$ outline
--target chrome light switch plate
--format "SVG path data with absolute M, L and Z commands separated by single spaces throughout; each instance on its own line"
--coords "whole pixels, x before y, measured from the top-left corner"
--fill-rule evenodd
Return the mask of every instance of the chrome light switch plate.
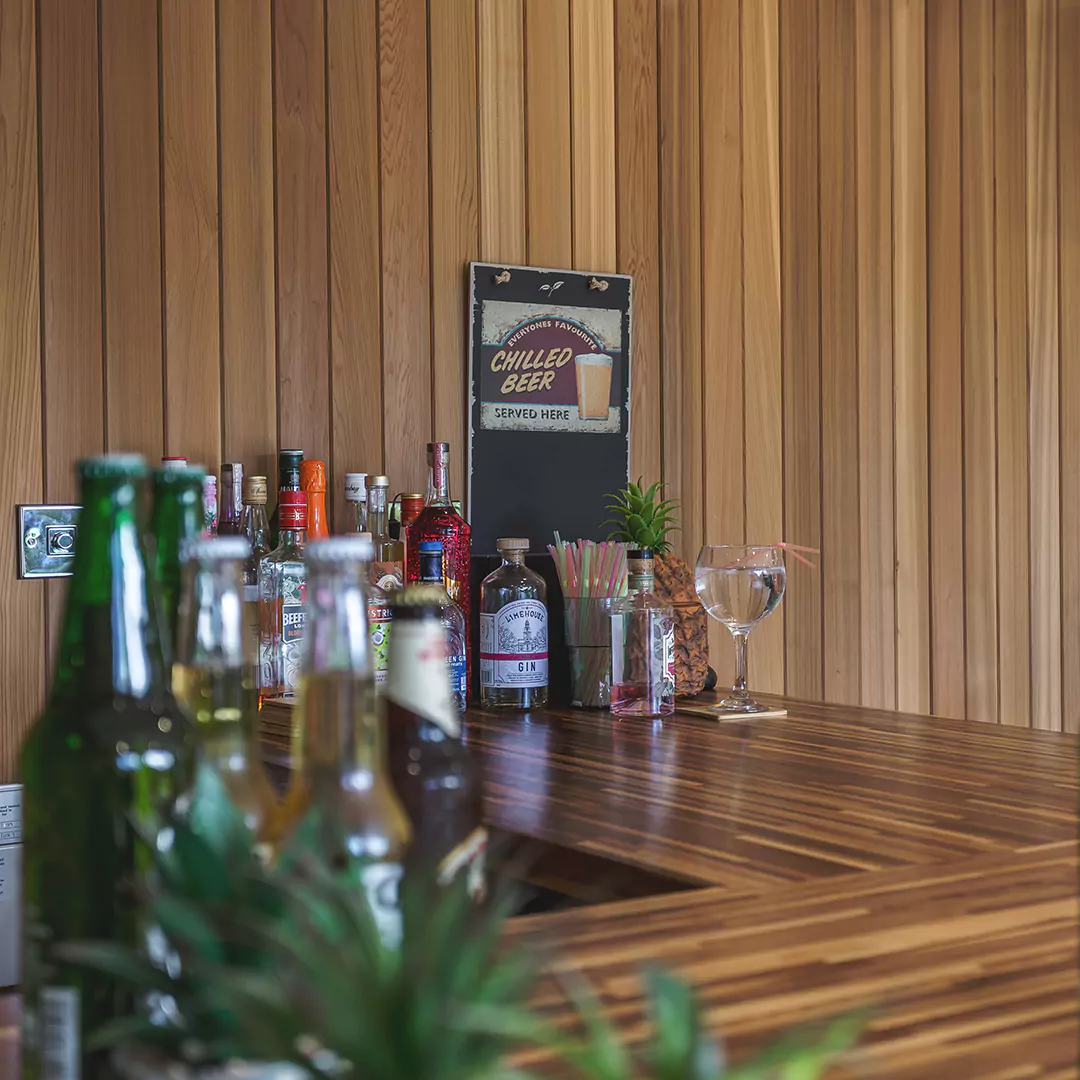
M 16 507 L 17 521 L 17 548 L 19 555 L 18 576 L 23 579 L 71 576 L 77 537 L 79 505 L 60 505 L 20 505 Z

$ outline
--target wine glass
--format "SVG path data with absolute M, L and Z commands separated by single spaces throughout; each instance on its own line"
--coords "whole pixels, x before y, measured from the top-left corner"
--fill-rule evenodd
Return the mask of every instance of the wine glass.
M 725 624 L 734 638 L 737 659 L 736 676 L 731 693 L 713 710 L 719 713 L 740 713 L 751 714 L 766 711 L 766 707 L 749 697 L 746 686 L 746 645 L 750 631 L 757 622 L 771 614 L 779 604 L 785 590 L 786 576 L 782 550 L 774 546 L 728 545 L 706 545 L 701 548 L 695 570 L 695 588 L 701 602 L 710 616 Z

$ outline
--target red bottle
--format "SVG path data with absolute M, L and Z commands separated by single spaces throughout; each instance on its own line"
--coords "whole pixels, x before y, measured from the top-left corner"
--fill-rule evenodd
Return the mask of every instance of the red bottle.
M 465 619 L 467 642 L 467 661 L 471 678 L 470 575 L 471 527 L 454 508 L 450 497 L 448 476 L 449 444 L 444 442 L 426 444 L 430 470 L 429 497 L 426 505 L 406 528 L 406 580 L 411 583 L 420 581 L 420 543 L 427 541 L 440 541 L 443 545 L 443 570 L 446 590 L 462 611 Z

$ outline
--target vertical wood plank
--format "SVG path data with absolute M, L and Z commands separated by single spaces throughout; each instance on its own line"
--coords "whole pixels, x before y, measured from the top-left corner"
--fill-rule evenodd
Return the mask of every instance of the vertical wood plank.
M 661 384 L 658 233 L 659 223 L 657 101 L 657 44 L 656 7 L 652 0 L 620 0 L 616 7 L 616 192 L 618 271 L 633 275 L 633 329 L 631 383 L 630 472 L 635 481 L 640 476 L 648 483 L 660 478 L 660 388 Z
M 887 0 L 867 0 L 856 7 L 856 79 L 858 284 L 860 457 L 862 704 L 884 708 L 896 708 L 894 478 L 892 271 L 892 148 L 890 10 Z
M 964 0 L 961 10 L 961 93 L 963 340 L 964 449 L 965 489 L 964 507 L 966 667 L 967 711 L 969 718 L 998 722 L 998 644 L 995 379 L 994 178 L 993 7 L 978 0 Z
M 741 155 L 740 130 L 740 0 L 714 0 L 701 7 L 700 58 L 701 82 L 701 171 L 702 291 L 709 301 L 702 305 L 703 400 L 707 409 L 707 422 L 703 424 L 704 484 L 704 540 L 713 543 L 742 543 L 745 539 L 743 395 Z M 723 686 L 734 679 L 734 653 L 728 630 L 710 619 L 710 659 Z
M 1058 68 L 1059 195 L 1060 411 L 1060 439 L 1062 598 L 1061 603 L 1063 676 L 1062 681 L 1062 718 L 1065 731 L 1080 732 L 1080 600 L 1080 468 L 1076 467 L 1080 459 L 1080 241 L 1080 122 L 1080 65 L 1074 61 L 1080 53 L 1080 0 L 1063 0 L 1059 13 Z
M 932 709 L 936 714 L 958 718 L 966 715 L 965 671 L 963 441 L 962 360 L 960 102 L 960 0 L 936 0 L 927 6 L 927 96 L 932 105 L 927 114 L 928 312 L 928 364 L 929 368 Z
M 163 170 L 164 202 L 165 372 L 166 446 L 169 454 L 182 454 L 216 472 L 220 460 L 221 398 L 216 102 L 215 15 L 214 0 L 164 0 L 161 7 Z
M 386 468 L 394 491 L 424 491 L 426 479 L 424 444 L 432 438 L 431 384 L 428 103 L 427 68 L 428 44 L 425 6 L 406 0 L 379 0 L 380 126 L 381 135 L 384 419 Z
M 855 5 L 847 0 L 820 0 L 820 104 L 822 456 L 822 575 L 824 583 L 824 696 L 828 701 L 856 704 L 860 701 L 860 625 L 859 432 L 856 307 L 855 134 Z
M 273 77 L 273 50 L 270 5 L 263 0 L 219 0 L 218 17 L 219 53 L 219 81 L 221 253 L 223 460 L 244 462 L 249 475 L 267 475 L 272 486 L 276 482 L 277 408 L 277 344 L 275 287 Z
M 278 362 L 279 438 L 281 445 L 302 448 L 307 456 L 331 464 L 328 311 L 325 37 L 323 0 L 274 0 L 274 32 L 276 155 Z
M 475 0 L 451 0 L 431 7 L 431 48 L 431 132 L 432 218 L 431 222 L 435 438 L 451 440 L 456 452 L 451 455 L 451 477 L 453 492 L 462 499 L 466 496 L 465 467 L 467 428 L 466 400 L 468 375 L 467 292 L 463 263 L 479 258 L 479 218 L 477 157 Z
M 0 448 L 6 462 L 17 462 L 19 467 L 0 470 L 0 505 L 39 502 L 42 496 L 42 433 L 38 169 L 35 12 L 33 0 L 0 3 L 0 131 L 5 132 L 0 158 L 0 325 Z M 14 529 L 0 529 L 0 564 L 7 569 L 0 577 L 0 609 L 10 630 L 0 651 L 0 674 L 5 690 L 5 704 L 0 719 L 0 784 L 18 781 L 18 754 L 22 737 L 41 706 L 46 673 L 43 647 L 45 635 L 44 591 L 39 582 L 17 580 L 13 571 L 17 560 Z
M 352 470 L 376 474 L 383 470 L 383 387 L 380 324 L 380 274 L 378 63 L 377 4 L 347 0 L 327 0 L 329 180 L 332 404 L 332 499 L 338 528 L 344 520 L 344 474 Z
M 999 721 L 1024 728 L 1030 725 L 1031 675 L 1030 669 L 1028 403 L 1026 223 L 1025 84 L 1026 53 L 1024 0 L 996 0 L 994 39 L 995 236 L 997 397 L 997 528 Z
M 821 401 L 819 335 L 820 330 L 818 152 L 818 7 L 802 0 L 780 0 L 781 227 L 781 310 L 783 335 L 784 541 L 821 548 Z M 816 699 L 823 697 L 822 590 L 821 574 L 791 559 L 788 563 L 786 606 L 786 688 L 791 695 Z
M 522 0 L 478 0 L 480 188 L 481 256 L 487 262 L 524 263 L 526 250 L 525 183 L 523 11 Z
M 571 0 L 572 167 L 574 265 L 576 269 L 612 272 L 616 264 L 615 191 L 615 117 L 614 0 Z
M 1030 0 L 1026 15 L 1026 111 L 1027 345 L 1030 368 L 1030 394 L 1028 419 L 1030 496 L 1031 723 L 1036 729 L 1061 730 L 1061 607 L 1054 599 L 1061 595 L 1059 427 L 1058 281 L 1057 277 L 1058 203 L 1057 4 L 1050 0 Z
M 137 0 L 101 0 L 101 78 L 103 215 L 107 445 L 110 450 L 143 453 L 151 462 L 162 456 L 164 439 L 161 265 L 161 190 L 159 170 L 158 29 L 157 6 Z
M 573 206 L 571 188 L 571 70 L 570 0 L 525 0 L 524 10 L 526 159 L 527 247 L 529 265 L 562 269 L 573 265 Z
M 78 487 L 73 466 L 77 458 L 102 452 L 105 433 L 102 342 L 98 71 L 98 25 L 96 0 L 39 0 L 41 187 L 41 255 L 43 290 L 43 330 L 45 497 L 50 502 L 77 501 Z M 47 585 L 48 634 L 54 651 L 62 614 L 65 582 L 55 580 Z
M 662 435 L 663 473 L 668 496 L 679 500 L 682 528 L 677 552 L 692 565 L 703 538 L 701 296 L 699 49 L 698 1 L 675 2 L 665 1 L 659 9 L 659 94 L 661 227 L 662 345 Z
M 892 14 L 893 78 L 892 109 L 893 135 L 893 323 L 895 430 L 896 674 L 897 706 L 902 710 L 924 713 L 930 710 L 929 464 L 928 460 L 926 101 L 925 0 L 893 0 Z
M 742 177 L 744 282 L 743 286 L 745 430 L 753 435 L 745 441 L 746 534 L 749 543 L 772 543 L 783 536 L 783 446 L 781 340 L 781 274 L 779 138 L 779 53 L 777 0 L 744 0 L 742 8 Z M 784 692 L 785 603 L 755 629 L 751 673 L 752 686 L 773 693 Z

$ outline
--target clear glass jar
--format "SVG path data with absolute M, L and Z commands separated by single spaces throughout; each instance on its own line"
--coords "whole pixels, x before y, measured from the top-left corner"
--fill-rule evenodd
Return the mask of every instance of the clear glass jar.
M 530 542 L 524 538 L 503 538 L 496 541 L 503 564 L 482 581 L 480 603 L 480 683 L 481 703 L 484 707 L 523 710 L 545 706 L 548 694 L 548 634 L 545 583 L 539 575 L 523 564 Z

